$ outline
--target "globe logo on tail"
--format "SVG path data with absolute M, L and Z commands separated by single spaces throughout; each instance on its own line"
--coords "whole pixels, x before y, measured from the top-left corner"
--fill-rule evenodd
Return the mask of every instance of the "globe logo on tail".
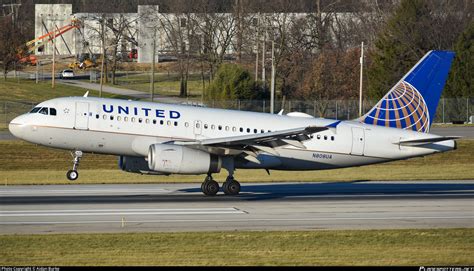
M 361 119 L 363 123 L 402 129 L 407 129 L 420 132 L 429 132 L 430 120 L 428 108 L 424 99 L 417 89 L 407 82 L 406 81 L 402 81 L 397 85 L 369 112 Z

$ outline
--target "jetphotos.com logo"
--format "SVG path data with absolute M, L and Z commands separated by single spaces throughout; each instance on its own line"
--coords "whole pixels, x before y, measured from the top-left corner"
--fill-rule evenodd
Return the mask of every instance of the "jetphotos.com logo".
M 421 266 L 419 269 L 419 271 L 474 271 L 474 267 L 438 267 L 432 266 L 434 267 L 429 267 Z

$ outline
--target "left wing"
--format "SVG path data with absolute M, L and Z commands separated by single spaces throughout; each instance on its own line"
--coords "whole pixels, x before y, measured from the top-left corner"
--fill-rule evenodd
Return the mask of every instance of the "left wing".
M 328 127 L 310 126 L 305 127 L 296 128 L 271 132 L 238 136 L 218 138 L 206 139 L 189 142 L 179 141 L 169 142 L 173 144 L 180 145 L 201 150 L 210 153 L 220 155 L 242 155 L 244 159 L 254 162 L 260 163 L 256 158 L 259 152 L 266 152 L 274 155 L 278 155 L 278 153 L 274 148 L 279 146 L 290 145 L 295 147 L 305 149 L 306 147 L 300 142 L 310 139 L 312 134 L 330 129 Z

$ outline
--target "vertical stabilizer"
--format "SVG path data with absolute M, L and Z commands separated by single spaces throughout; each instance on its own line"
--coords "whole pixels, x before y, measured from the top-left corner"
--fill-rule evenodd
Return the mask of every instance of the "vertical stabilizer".
M 368 124 L 404 129 L 408 129 L 421 132 L 429 132 L 430 127 L 436 112 L 437 106 L 449 72 L 452 61 L 454 57 L 454 52 L 448 51 L 430 51 L 370 110 L 367 114 L 360 118 L 361 121 Z

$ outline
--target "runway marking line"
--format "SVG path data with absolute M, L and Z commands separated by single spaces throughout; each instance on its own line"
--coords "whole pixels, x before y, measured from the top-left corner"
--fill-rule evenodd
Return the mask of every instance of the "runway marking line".
M 127 223 L 165 223 L 188 222 L 233 222 L 240 223 L 238 222 L 261 221 L 263 222 L 268 221 L 318 221 L 341 220 L 398 220 L 415 219 L 419 220 L 428 219 L 474 219 L 474 216 L 468 217 L 451 216 L 449 217 L 437 217 L 431 216 L 429 217 L 402 217 L 380 218 L 371 218 L 367 217 L 357 218 L 320 218 L 298 219 L 244 219 L 246 220 L 239 219 L 217 220 L 150 220 L 127 220 Z M 38 224 L 87 224 L 110 223 L 116 223 L 121 221 L 119 220 L 105 220 L 103 221 L 79 221 L 75 222 L 67 221 L 35 221 L 13 222 L 0 222 L 0 225 L 15 225 Z
M 236 208 L 188 208 L 186 209 L 107 209 L 85 210 L 82 209 L 78 210 L 70 209 L 72 210 L 29 210 L 7 211 L 0 211 L 0 217 L 23 217 L 30 216 L 34 217 L 45 216 L 79 216 L 124 215 L 195 215 L 218 214 L 245 214 L 247 213 Z

